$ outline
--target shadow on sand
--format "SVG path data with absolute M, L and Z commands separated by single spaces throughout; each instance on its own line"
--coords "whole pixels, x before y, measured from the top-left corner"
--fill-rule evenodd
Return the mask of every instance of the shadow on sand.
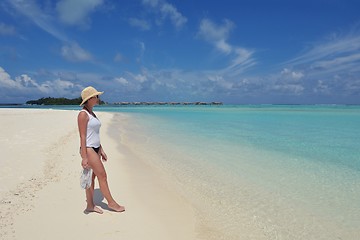
M 101 192 L 99 188 L 95 189 L 94 190 L 94 201 L 95 205 L 100 206 L 101 208 L 105 210 L 112 211 L 104 201 L 103 203 L 104 197 Z
M 94 190 L 94 199 L 93 197 L 94 203 L 95 205 L 100 207 L 104 210 L 113 211 L 113 210 L 109 208 L 107 204 L 104 201 L 103 203 L 104 197 L 101 192 L 99 188 L 95 189 Z M 84 209 L 84 213 L 87 214 L 92 213 L 90 212 L 89 212 L 85 210 Z

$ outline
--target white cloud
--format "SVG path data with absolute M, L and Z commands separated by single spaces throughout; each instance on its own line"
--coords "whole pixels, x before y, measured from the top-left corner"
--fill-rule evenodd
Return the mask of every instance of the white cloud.
M 55 94 L 58 96 L 63 96 L 74 95 L 74 92 L 80 92 L 80 90 L 82 87 L 73 83 L 69 81 L 59 79 L 55 79 L 55 80 L 45 82 L 39 86 L 40 91 L 45 92 L 51 94 Z
M 333 75 L 341 73 L 343 73 L 360 72 L 360 70 L 358 67 L 360 63 L 360 51 L 359 49 L 358 53 L 352 53 L 348 55 L 325 59 L 319 59 L 319 60 L 309 64 L 308 71 L 312 73 L 311 74 L 315 76 L 328 75 Z
M 52 80 L 48 80 L 42 83 L 38 82 L 27 74 L 21 74 L 20 76 L 16 76 L 13 80 L 10 75 L 0 66 L 0 90 L 3 94 L 3 96 L 7 92 L 15 92 L 19 94 L 19 95 L 23 95 L 28 96 L 29 94 L 34 95 L 39 95 L 43 96 L 45 94 L 50 94 L 58 96 L 63 96 L 72 95 L 73 91 L 79 92 L 82 87 L 73 83 L 69 81 L 58 79 Z
M 339 36 L 333 35 L 333 37 L 324 41 L 314 44 L 310 49 L 299 56 L 285 63 L 286 68 L 284 69 L 279 77 L 286 88 L 287 84 L 291 84 L 290 80 L 293 80 L 292 84 L 297 81 L 298 83 L 302 82 L 302 86 L 311 93 L 319 95 L 348 96 L 360 93 L 360 85 L 358 84 L 360 73 L 360 33 L 352 32 L 353 33 L 343 36 Z M 300 92 L 301 89 L 294 89 L 295 92 Z
M 14 27 L 10 25 L 6 25 L 6 24 L 0 22 L 0 35 L 8 36 L 15 35 L 16 33 L 16 31 Z
M 42 29 L 56 38 L 62 41 L 67 41 L 67 37 L 60 31 L 54 26 L 54 19 L 50 12 L 49 14 L 41 10 L 40 5 L 39 7 L 35 1 L 19 0 L 8 0 L 9 3 L 14 7 L 16 11 L 22 14 L 28 18 L 35 24 Z
M 225 19 L 222 25 L 218 25 L 209 19 L 203 19 L 200 24 L 199 29 L 197 36 L 202 39 L 203 39 L 211 44 L 218 50 L 222 53 L 230 56 L 231 58 L 229 66 L 225 68 L 221 71 L 223 75 L 235 76 L 240 74 L 249 68 L 255 65 L 256 63 L 252 56 L 254 52 L 250 50 L 240 47 L 231 45 L 227 40 L 231 31 L 234 27 L 234 24 L 229 20 Z
M 212 82 L 214 82 L 217 87 L 227 90 L 232 90 L 232 89 L 234 85 L 234 83 L 230 81 L 224 79 L 224 77 L 219 75 L 214 75 L 216 76 L 209 76 L 208 79 L 209 80 Z
M 330 94 L 331 92 L 330 88 L 329 88 L 328 84 L 327 84 L 322 80 L 318 80 L 317 85 L 318 86 L 314 87 L 313 92 L 317 94 L 319 93 L 322 94 Z
M 360 93 L 360 80 L 357 75 L 353 76 L 350 75 L 346 76 L 340 75 L 336 75 L 331 78 L 321 79 L 317 80 L 312 88 L 313 93 L 318 94 L 326 95 L 339 96 L 358 96 Z
M 26 87 L 39 87 L 39 85 L 29 76 L 25 74 L 23 74 L 15 78 L 15 81 L 21 85 L 21 86 Z
M 143 42 L 139 42 L 139 43 L 141 50 L 142 53 L 146 50 L 145 43 Z
M 287 95 L 301 95 L 303 92 L 305 88 L 302 85 L 298 84 L 281 84 L 279 85 L 274 85 L 272 88 L 272 90 L 274 90 L 278 92 L 283 93 Z
M 136 18 L 130 18 L 129 20 L 129 24 L 132 26 L 139 28 L 140 30 L 147 31 L 151 29 L 151 27 L 150 23 L 145 20 L 140 19 Z
M 144 84 L 146 80 L 146 76 L 145 76 L 141 74 L 132 74 L 134 73 L 127 72 L 125 78 L 124 76 L 118 77 L 113 78 L 113 82 L 114 84 L 118 84 L 121 86 L 118 88 L 116 88 L 116 91 L 122 92 L 122 93 L 127 95 L 138 94 L 143 88 L 143 84 Z M 114 85 L 112 85 L 112 88 L 114 88 Z
M 349 35 L 341 37 L 335 37 L 329 40 L 325 40 L 325 41 L 314 44 L 310 50 L 300 56 L 293 59 L 288 62 L 290 64 L 303 64 L 311 62 L 316 62 L 322 59 L 324 60 L 329 59 L 335 60 L 340 57 L 346 56 L 350 57 L 354 54 L 358 55 L 357 54 L 360 50 L 360 34 L 355 35 Z
M 22 86 L 16 81 L 12 80 L 9 74 L 1 67 L 0 68 L 0 88 L 21 88 Z
M 313 45 L 311 49 L 303 54 L 285 63 L 286 65 L 290 65 L 294 68 L 303 69 L 308 73 L 306 75 L 325 79 L 340 73 L 360 73 L 359 65 L 360 63 L 360 34 L 351 34 L 341 37 L 334 37 L 328 40 Z
M 12 79 L 10 75 L 1 67 L 0 68 L 0 86 L 1 88 L 5 88 L 13 90 L 20 90 L 20 91 L 24 90 L 28 88 L 35 88 L 40 90 L 41 89 L 39 84 L 29 76 L 26 74 L 22 74 L 19 76 L 15 77 L 15 79 Z
M 171 21 L 174 26 L 178 29 L 185 25 L 187 21 L 187 18 L 182 15 L 177 9 L 176 7 L 171 4 L 170 4 L 163 0 L 143 0 L 142 2 L 143 4 L 151 7 L 161 14 L 160 15 L 161 19 L 158 19 L 159 22 L 162 23 L 162 21 L 168 18 L 170 18 Z
M 136 74 L 138 75 L 133 75 L 133 78 L 137 81 L 141 83 L 145 83 L 143 82 L 147 81 L 147 76 L 142 74 Z
M 226 43 L 224 39 L 221 40 L 216 42 L 215 41 L 215 46 L 220 50 L 223 52 L 228 54 L 231 53 L 232 49 L 232 46 L 227 43 Z
M 64 45 L 61 50 L 61 55 L 66 59 L 70 61 L 78 62 L 81 61 L 91 61 L 93 58 L 91 54 L 82 48 L 76 43 L 72 43 L 70 44 Z
M 125 85 L 129 84 L 129 81 L 122 77 L 118 77 L 114 79 L 115 81 L 123 85 Z
M 114 58 L 115 63 L 116 62 L 120 62 L 123 61 L 123 57 L 122 54 L 118 53 L 117 53 Z
M 140 51 L 139 55 L 136 59 L 136 61 L 140 63 L 141 62 L 145 52 L 146 48 L 145 43 L 143 42 L 139 42 L 138 45 L 139 43 Z
M 238 91 L 238 87 L 237 82 L 233 79 L 229 79 L 216 73 L 204 72 L 198 71 L 194 72 L 190 72 L 177 69 L 166 69 L 155 71 L 151 71 L 143 68 L 140 74 L 128 72 L 126 78 L 123 77 L 114 79 L 116 83 L 120 83 L 121 87 L 119 91 L 129 95 L 137 94 L 138 98 L 145 98 L 148 93 L 157 98 L 158 101 L 162 97 L 166 97 L 166 101 L 196 101 L 209 99 L 212 100 L 219 100 L 220 95 L 227 95 Z
M 245 49 L 245 48 L 238 47 L 234 47 L 234 52 L 233 50 L 234 57 L 230 64 L 224 71 L 227 75 L 234 76 L 239 75 L 256 64 L 256 61 L 252 58 L 253 52 L 253 51 Z
M 360 94 L 360 78 L 355 78 L 357 79 L 351 79 L 351 81 L 347 81 L 344 86 L 345 91 L 349 94 L 356 94 L 358 97 Z
M 298 96 L 302 94 L 306 89 L 305 84 L 303 81 L 305 77 L 302 72 L 292 70 L 288 68 L 284 68 L 283 70 L 279 71 L 279 73 L 268 76 L 260 79 L 261 84 L 259 90 L 267 94 L 279 95 L 286 95 L 291 96 L 293 95 Z
M 301 72 L 291 71 L 290 69 L 286 68 L 284 68 L 281 72 L 281 77 L 284 78 L 295 81 L 299 80 L 304 77 L 304 74 Z
M 9 4 L 14 7 L 15 10 L 28 18 L 40 28 L 50 34 L 57 39 L 65 43 L 61 50 L 61 55 L 66 59 L 70 61 L 89 61 L 93 59 L 92 55 L 88 52 L 82 48 L 76 43 L 71 43 L 65 34 L 58 30 L 54 23 L 55 21 L 51 11 L 48 13 L 42 10 L 40 5 L 38 5 L 36 1 L 16 0 L 17 1 L 8 0 Z M 75 21 L 75 18 L 80 23 L 82 19 L 86 18 L 87 16 L 95 7 L 103 2 L 103 0 L 80 0 L 72 1 L 64 0 L 58 3 L 61 13 L 69 12 L 75 16 L 69 17 L 70 21 Z M 71 2 L 71 7 L 69 10 L 69 5 Z
M 228 37 L 231 30 L 233 29 L 234 25 L 231 21 L 225 19 L 223 25 L 218 25 L 213 22 L 209 19 L 203 19 L 200 24 L 198 34 L 198 36 L 204 39 L 214 45 L 220 50 L 221 50 L 226 53 L 230 53 L 231 51 L 231 47 L 226 41 Z
M 66 24 L 73 25 L 77 25 L 85 27 L 89 27 L 90 21 L 89 15 L 99 6 L 103 4 L 103 0 L 62 0 L 57 3 L 56 8 L 58 12 L 60 21 L 61 21 Z
M 163 16 L 163 18 L 165 18 L 169 17 L 174 25 L 178 28 L 182 27 L 187 21 L 187 18 L 185 17 L 180 13 L 178 11 L 174 6 L 168 3 L 164 3 L 161 7 L 160 10 Z
M 51 13 L 47 13 L 41 9 L 41 7 L 34 1 L 29 1 L 21 0 L 11 1 L 7 1 L 20 13 L 26 16 L 40 28 L 53 36 L 57 39 L 65 43 L 61 50 L 61 55 L 65 58 L 70 61 L 89 61 L 93 59 L 90 53 L 83 49 L 76 43 L 72 43 L 68 40 L 67 36 L 56 28 L 54 24 L 55 20 Z M 79 23 L 83 19 L 98 5 L 102 3 L 102 0 L 82 0 L 70 1 L 64 0 L 58 3 L 61 13 L 69 12 L 75 16 L 69 17 L 70 21 L 75 21 L 76 18 Z M 70 9 L 68 8 L 70 3 L 72 4 Z

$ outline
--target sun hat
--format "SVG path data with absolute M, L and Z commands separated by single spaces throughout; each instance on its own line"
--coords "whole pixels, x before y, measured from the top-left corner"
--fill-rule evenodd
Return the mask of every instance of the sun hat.
M 83 89 L 81 93 L 82 101 L 80 105 L 81 106 L 88 100 L 93 97 L 99 95 L 103 94 L 105 92 L 100 92 L 95 89 L 94 87 L 90 86 L 89 86 L 84 89 Z

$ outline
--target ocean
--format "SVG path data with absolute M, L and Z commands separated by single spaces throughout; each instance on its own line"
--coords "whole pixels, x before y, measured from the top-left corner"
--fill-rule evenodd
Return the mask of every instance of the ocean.
M 206 239 L 360 239 L 360 106 L 284 106 L 264 105 L 244 106 L 233 106 L 123 107 L 108 108 L 106 111 L 129 113 L 131 118 L 124 122 L 128 130 L 125 134 L 130 135 L 138 141 L 132 145 L 134 151 L 151 165 L 165 172 L 169 180 L 175 184 L 179 192 L 195 207 L 200 223 L 212 233 Z
M 360 239 L 360 106 L 327 105 L 224 105 L 217 106 L 96 106 L 94 111 L 119 112 L 114 121 L 114 130 L 118 123 L 124 127 L 116 135 L 120 145 L 123 138 L 136 139 L 128 147 L 151 166 L 162 172 L 169 185 L 194 206 L 198 221 L 198 234 L 206 239 L 317 239 L 344 239 L 351 240 Z

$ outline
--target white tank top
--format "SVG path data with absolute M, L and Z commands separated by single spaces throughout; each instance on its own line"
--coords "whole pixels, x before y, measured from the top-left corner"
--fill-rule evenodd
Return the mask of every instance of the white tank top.
M 84 109 L 80 111 L 82 111 L 86 112 L 89 118 L 89 120 L 87 126 L 86 146 L 87 147 L 93 147 L 97 148 L 100 147 L 100 131 L 101 123 L 98 118 L 96 118 Z

